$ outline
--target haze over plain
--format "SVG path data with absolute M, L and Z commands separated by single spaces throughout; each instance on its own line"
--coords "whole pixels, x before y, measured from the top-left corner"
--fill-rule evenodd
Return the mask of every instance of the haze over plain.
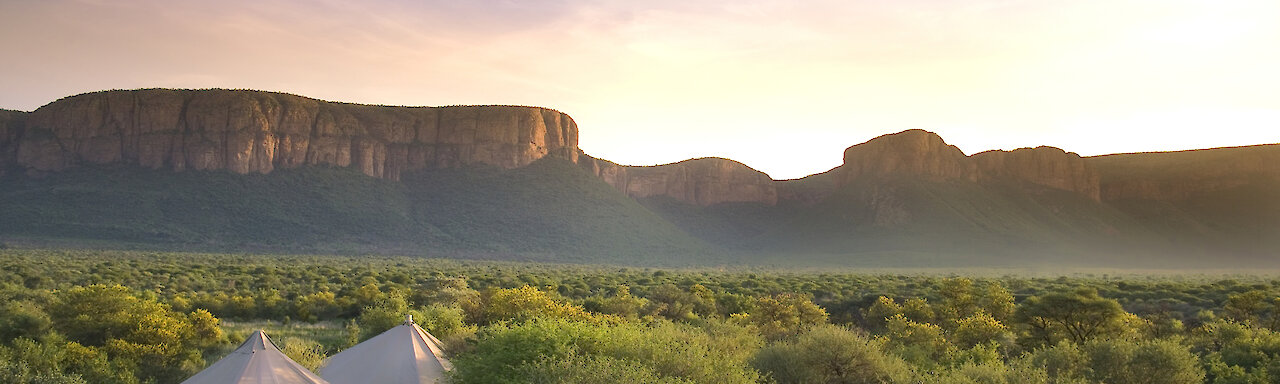
M 885 133 L 918 127 L 939 133 L 967 153 L 1041 145 L 1056 146 L 1085 155 L 1274 143 L 1280 123 L 1280 25 L 1273 22 L 1280 5 L 1273 1 L 1090 1 L 1052 2 L 947 0 L 926 2 L 816 1 L 689 2 L 485 1 L 285 1 L 249 2 L 52 0 L 0 2 L 0 40 L 16 58 L 0 62 L 0 107 L 30 111 L 58 97 L 102 89 L 223 87 L 283 91 L 330 100 L 393 105 L 510 104 L 552 107 L 571 114 L 583 128 L 580 143 L 585 152 L 626 164 L 651 165 L 707 156 L 732 157 L 781 180 L 817 173 L 839 164 L 841 149 Z

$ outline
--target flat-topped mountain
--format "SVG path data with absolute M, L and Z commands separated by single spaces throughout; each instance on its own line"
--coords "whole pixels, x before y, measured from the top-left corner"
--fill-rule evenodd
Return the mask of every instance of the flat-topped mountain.
M 128 164 L 157 169 L 227 170 L 236 173 L 268 173 L 277 168 L 291 168 L 305 165 L 352 166 L 369 176 L 397 180 L 403 172 L 428 168 L 485 163 L 506 168 L 520 167 L 547 156 L 577 160 L 577 126 L 569 116 L 554 110 L 532 107 L 488 106 L 435 107 L 386 107 L 327 102 L 288 94 L 253 91 L 150 89 L 146 90 L 97 92 L 70 97 L 45 105 L 26 116 L 23 134 L 17 139 L 15 165 L 33 171 L 58 171 L 84 164 Z
M 847 184 L 861 178 L 904 174 L 935 179 L 952 179 L 973 181 L 994 180 L 1015 180 L 1079 193 L 1097 200 L 1099 196 L 1099 177 L 1097 171 L 1087 164 L 1079 155 L 1052 147 L 1023 148 L 1012 151 L 993 150 L 967 156 L 954 146 L 949 145 L 937 134 L 917 129 L 881 136 L 864 143 L 849 147 L 844 153 L 844 164 L 835 170 L 841 184 Z
M 0 110 L 0 242 L 124 242 L 139 247 L 385 252 L 451 256 L 656 264 L 752 264 L 922 266 L 1049 264 L 1099 266 L 1154 266 L 1218 264 L 1275 266 L 1280 248 L 1280 145 L 1086 157 L 1050 146 L 966 155 L 934 133 L 916 129 L 886 135 L 846 148 L 842 166 L 798 180 L 776 181 L 744 164 L 723 158 L 702 158 L 655 166 L 626 166 L 585 155 L 578 146 L 578 127 L 568 115 L 545 108 L 508 106 L 405 107 L 355 105 L 260 91 L 150 89 L 98 92 L 64 98 L 31 112 Z

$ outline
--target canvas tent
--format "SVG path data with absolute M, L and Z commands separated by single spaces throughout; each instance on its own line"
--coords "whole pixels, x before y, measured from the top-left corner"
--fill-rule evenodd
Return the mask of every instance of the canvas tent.
M 404 323 L 331 357 L 319 373 L 332 384 L 425 384 L 442 382 L 445 372 L 452 369 L 451 364 L 444 358 L 443 349 L 439 341 L 414 323 L 410 316 Z
M 254 332 L 239 348 L 185 381 L 181 384 L 327 384 L 329 383 L 287 357 L 269 340 L 262 330 Z

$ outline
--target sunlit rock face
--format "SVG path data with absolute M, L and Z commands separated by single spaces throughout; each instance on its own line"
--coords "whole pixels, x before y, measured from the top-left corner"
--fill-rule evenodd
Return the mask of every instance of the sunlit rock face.
M 659 196 L 667 196 L 686 203 L 704 206 L 732 202 L 746 202 L 773 205 L 777 203 L 778 195 L 774 182 L 768 175 L 735 161 L 721 158 L 700 158 L 656 166 L 621 166 L 607 161 L 594 159 L 588 164 L 584 159 L 584 165 L 604 181 L 631 197 L 640 198 Z
M 1269 144 L 1252 146 L 1172 152 L 1118 154 L 1092 157 L 1085 160 L 1102 172 L 1101 195 L 1103 201 L 1117 201 L 1141 199 L 1169 202 L 1183 200 L 1197 195 L 1280 179 L 1280 144 Z M 1280 201 L 1278 196 L 1271 201 Z
M 482 163 L 513 169 L 550 155 L 577 161 L 577 126 L 568 115 L 544 108 L 501 106 L 417 107 L 373 106 L 328 102 L 280 93 L 222 90 L 138 90 L 97 92 L 65 98 L 30 112 L 22 139 L 16 144 L 16 165 L 34 171 L 58 171 L 81 164 L 129 163 L 152 168 L 180 170 L 226 170 L 238 173 L 270 173 L 274 168 L 307 165 L 353 166 L 370 176 L 395 180 L 408 170 Z
M 899 133 L 884 135 L 846 149 L 842 166 L 832 172 L 837 175 L 837 185 L 845 185 L 860 179 L 899 175 L 941 180 L 964 180 L 974 182 L 986 182 L 998 180 L 1010 180 L 1076 192 L 1095 200 L 1099 198 L 1099 174 L 1078 155 L 1052 147 L 1023 148 L 1011 151 L 989 151 L 967 156 L 955 146 L 949 145 L 939 136 L 931 132 L 920 130 L 908 130 Z
M 1042 146 L 1034 148 L 1023 148 L 1010 151 L 993 150 L 979 153 L 972 156 L 977 165 L 980 178 L 984 180 L 1011 179 L 1074 192 L 1084 195 L 1094 200 L 1099 200 L 1100 187 L 1099 174 L 1076 153 L 1070 153 L 1055 147 Z
M 838 184 L 843 185 L 865 177 L 877 177 L 901 174 L 941 179 L 963 179 L 976 181 L 978 177 L 976 165 L 957 148 L 948 144 L 939 136 L 931 132 L 916 129 L 878 137 L 867 142 L 850 147 L 844 151 L 844 162 L 838 171 Z

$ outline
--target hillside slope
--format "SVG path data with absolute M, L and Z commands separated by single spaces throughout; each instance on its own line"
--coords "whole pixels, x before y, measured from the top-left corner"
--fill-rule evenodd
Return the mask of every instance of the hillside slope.
M 515 170 L 484 166 L 405 173 L 403 182 L 370 178 L 351 168 L 303 167 L 259 175 L 238 175 L 223 171 L 176 172 L 128 167 L 89 167 L 38 177 L 11 175 L 0 179 L 0 237 L 55 238 L 65 241 L 90 240 L 147 244 L 167 248 L 222 249 L 268 249 L 332 252 L 374 252 L 444 256 L 615 263 L 686 264 L 692 262 L 713 262 L 711 247 L 681 231 L 566 160 L 545 159 Z
M 1217 254 L 1222 258 L 1274 258 L 1280 254 L 1280 145 L 1265 145 L 1176 152 L 1121 154 L 1088 158 L 1089 162 L 1100 171 L 1103 198 L 1109 204 L 1141 220 L 1152 230 L 1163 234 L 1179 248 Z
M 361 252 L 634 264 L 773 264 L 823 266 L 998 266 L 1042 265 L 1163 267 L 1174 266 L 1280 266 L 1280 145 L 1090 157 L 1047 146 L 965 154 L 933 133 L 917 129 L 884 135 L 845 149 L 841 167 L 798 180 L 776 181 L 747 165 L 724 158 L 702 158 L 649 167 L 626 166 L 587 156 L 577 147 L 578 127 L 567 114 L 545 108 L 508 106 L 398 107 L 345 104 L 280 93 L 240 90 L 145 90 L 95 92 L 61 99 L 31 112 L 0 110 L 0 241 L 87 241 L 143 247 Z
M 908 131 L 880 137 L 847 149 L 845 166 L 802 179 L 776 182 L 779 197 L 776 205 L 740 203 L 699 206 L 669 199 L 643 199 L 644 204 L 699 238 L 728 248 L 754 252 L 751 258 L 764 264 L 784 260 L 790 264 L 907 266 L 1042 265 L 1134 267 L 1191 267 L 1237 265 L 1280 267 L 1280 176 L 1280 145 L 1181 152 L 1122 155 L 1085 158 L 1049 147 L 984 152 L 967 157 L 935 135 L 924 131 Z

